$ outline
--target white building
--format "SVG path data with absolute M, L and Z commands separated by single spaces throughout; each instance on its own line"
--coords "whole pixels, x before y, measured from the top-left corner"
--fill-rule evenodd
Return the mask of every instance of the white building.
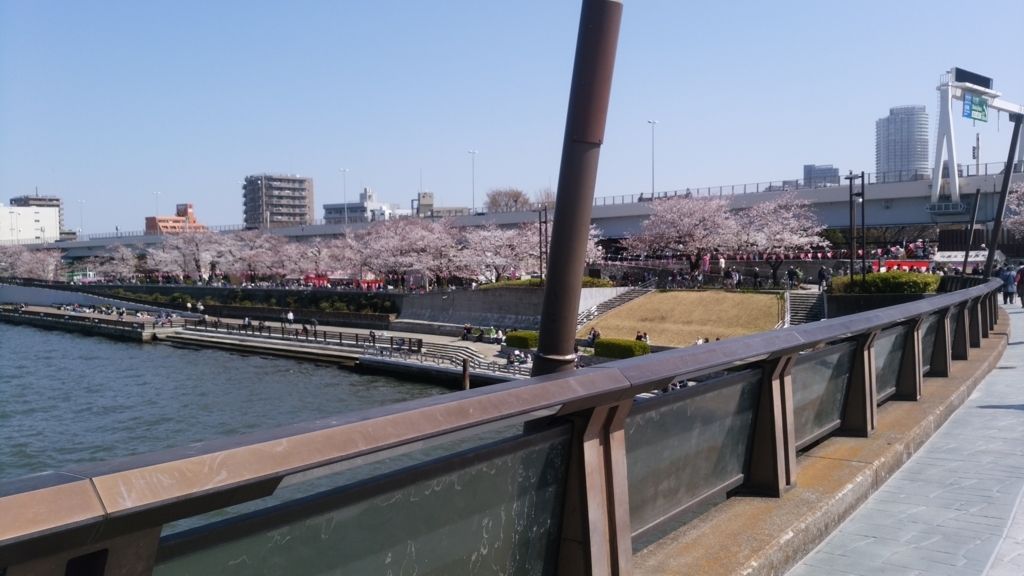
M 324 219 L 326 224 L 339 224 L 369 222 L 380 220 L 387 220 L 397 217 L 407 216 L 411 215 L 411 210 L 400 208 L 398 204 L 387 204 L 377 201 L 375 194 L 368 186 L 361 192 L 357 202 L 330 204 L 324 204 Z
M 929 173 L 929 154 L 928 117 L 925 106 L 917 105 L 891 107 L 889 115 L 876 121 L 876 157 L 875 176 L 877 181 L 902 181 L 926 177 Z
M 43 207 L 39 206 L 25 207 L 0 205 L 0 244 L 24 244 L 49 243 L 57 241 L 60 237 L 60 209 L 56 207 Z

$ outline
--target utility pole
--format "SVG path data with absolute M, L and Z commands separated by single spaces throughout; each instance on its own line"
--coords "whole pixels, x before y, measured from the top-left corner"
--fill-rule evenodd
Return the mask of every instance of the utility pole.
M 648 120 L 648 122 L 651 126 L 651 174 L 652 186 L 651 190 L 652 194 L 650 198 L 654 199 L 655 191 L 655 151 L 654 128 L 658 121 L 656 120 Z
M 474 150 L 469 150 L 468 153 L 471 154 L 472 159 L 471 166 L 471 190 L 472 198 L 471 215 L 476 215 L 475 204 L 475 157 L 478 151 Z

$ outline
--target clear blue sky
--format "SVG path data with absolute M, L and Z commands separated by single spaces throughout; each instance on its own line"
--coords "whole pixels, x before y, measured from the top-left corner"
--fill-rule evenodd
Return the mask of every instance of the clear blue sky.
M 174 203 L 192 202 L 204 224 L 241 223 L 240 179 L 252 173 L 295 173 L 314 177 L 318 219 L 322 204 L 342 200 L 341 167 L 345 167 L 349 199 L 369 185 L 382 200 L 407 206 L 422 183 L 446 205 L 469 205 L 471 149 L 476 150 L 476 203 L 489 188 L 512 186 L 531 192 L 556 184 L 580 2 L 405 1 L 258 1 L 93 2 L 0 0 L 0 201 L 38 190 L 66 199 L 68 227 L 79 227 L 79 200 L 84 200 L 84 231 L 140 230 L 159 190 L 160 213 L 170 213 Z M 631 194 L 651 189 L 651 134 L 647 119 L 656 119 L 656 188 L 660 190 L 802 177 L 803 163 L 835 164 L 843 171 L 874 170 L 874 123 L 894 105 L 925 104 L 934 123 L 938 75 L 955 65 L 991 76 L 1008 101 L 1024 102 L 1024 1 L 1000 0 L 981 4 L 957 0 L 679 2 L 626 0 L 608 124 L 596 195 Z M 956 119 L 959 153 L 968 163 L 975 131 L 982 132 L 983 162 L 1004 161 L 1010 132 L 1005 116 L 1000 127 Z

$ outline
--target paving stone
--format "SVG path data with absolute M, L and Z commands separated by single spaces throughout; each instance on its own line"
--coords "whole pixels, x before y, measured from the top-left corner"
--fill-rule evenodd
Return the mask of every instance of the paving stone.
M 968 400 L 923 447 L 813 554 L 800 563 L 790 574 L 849 574 L 883 576 L 890 574 L 945 575 L 980 575 L 999 576 L 1024 576 L 1024 503 L 1019 502 L 1024 491 L 1024 410 L 1000 409 L 993 407 L 1024 405 L 1024 346 L 1008 346 L 1001 364 L 1022 367 L 1017 370 L 997 370 L 989 374 Z M 1011 344 L 1024 344 L 1024 312 L 1011 311 Z

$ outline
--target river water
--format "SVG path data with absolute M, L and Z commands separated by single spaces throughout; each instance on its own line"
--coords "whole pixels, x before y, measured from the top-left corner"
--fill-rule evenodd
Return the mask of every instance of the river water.
M 180 348 L 165 344 L 133 344 L 92 337 L 0 323 L 0 481 L 91 462 L 97 462 L 271 428 L 448 392 L 447 388 L 382 376 L 358 374 L 347 370 L 282 359 L 238 355 L 223 351 Z M 319 480 L 274 501 L 330 487 L 331 482 Z M 384 469 L 377 465 L 362 475 L 377 473 Z M 414 460 L 397 460 L 394 467 Z

